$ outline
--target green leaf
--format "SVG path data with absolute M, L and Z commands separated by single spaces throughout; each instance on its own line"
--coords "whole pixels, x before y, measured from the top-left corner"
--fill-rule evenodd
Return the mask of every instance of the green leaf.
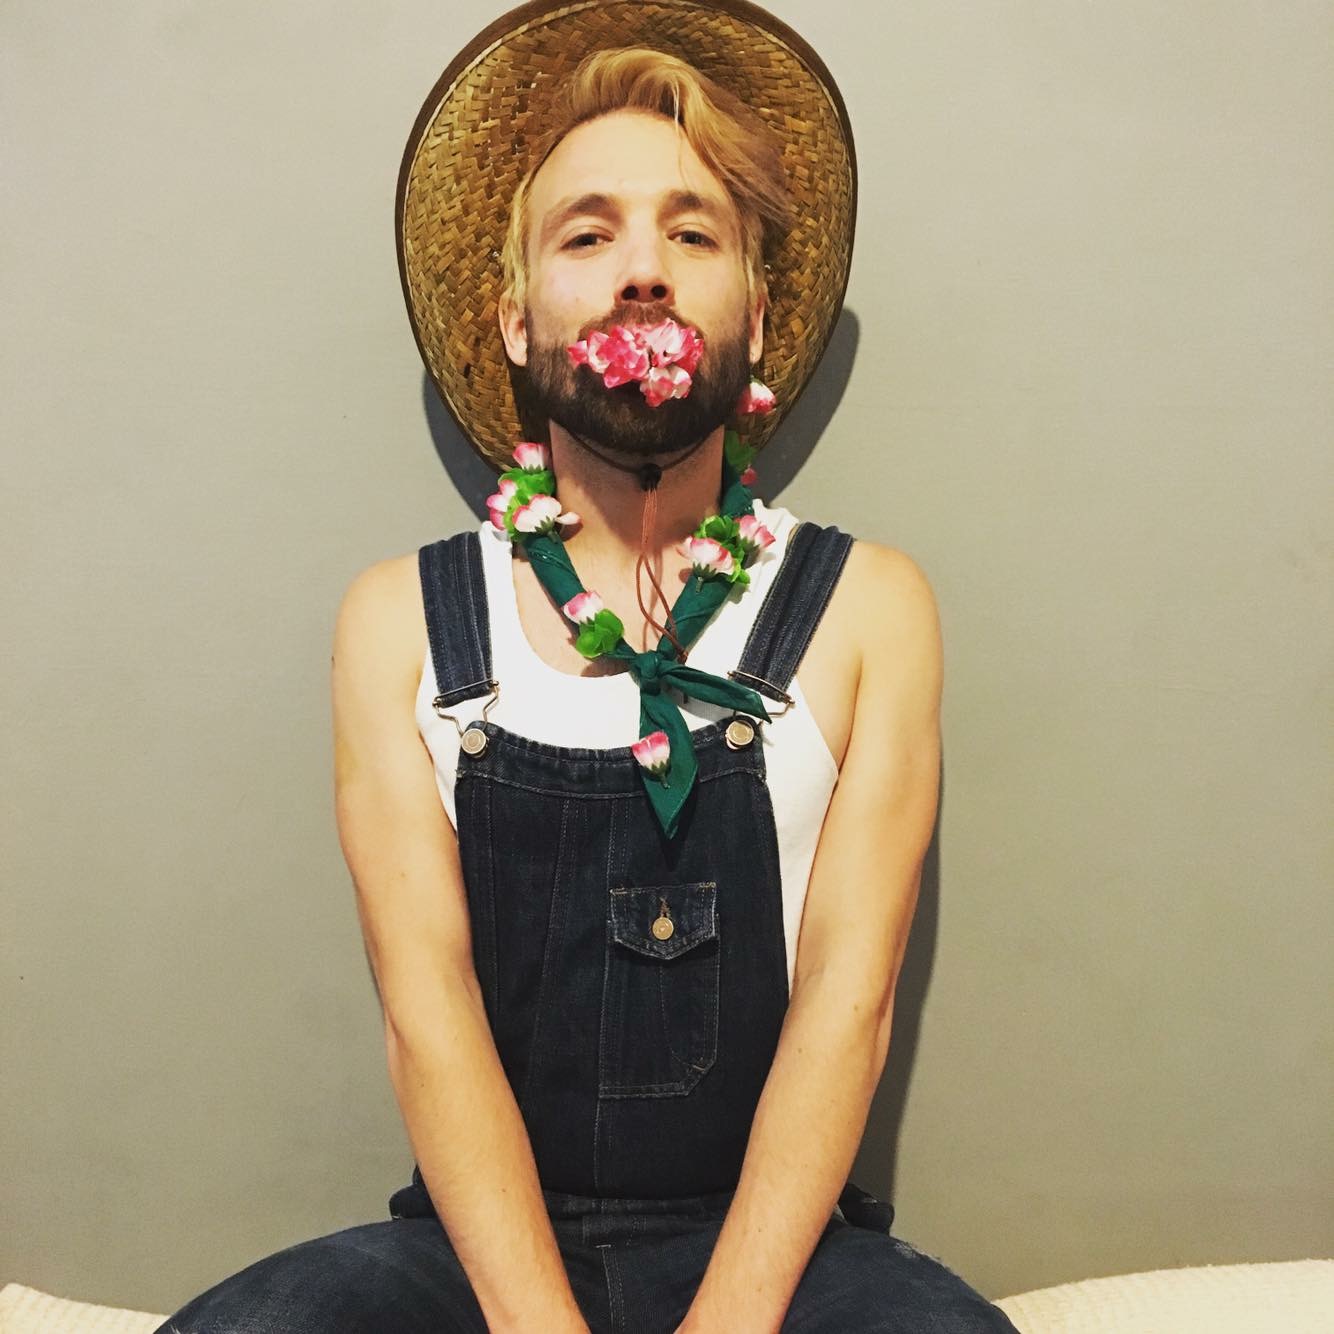
M 739 536 L 739 524 L 735 518 L 725 515 L 712 515 L 705 519 L 696 535 L 712 539 L 730 548 L 732 544 Z
M 739 475 L 750 465 L 757 448 L 755 445 L 742 442 L 738 433 L 729 427 L 724 434 L 724 449 L 725 457 Z
M 592 659 L 609 652 L 622 637 L 624 628 L 619 618 L 609 609 L 603 608 L 592 619 L 581 624 L 575 646 L 583 656 Z

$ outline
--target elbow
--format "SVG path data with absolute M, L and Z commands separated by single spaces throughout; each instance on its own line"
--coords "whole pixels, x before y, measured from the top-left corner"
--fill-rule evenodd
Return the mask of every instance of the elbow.
M 475 1020 L 487 1025 L 484 1002 L 475 973 L 469 967 L 428 987 L 416 987 L 412 993 L 400 996 L 386 993 L 382 1004 L 386 1045 L 392 1055 L 417 1052 L 424 1049 L 436 1052 L 467 1024 Z

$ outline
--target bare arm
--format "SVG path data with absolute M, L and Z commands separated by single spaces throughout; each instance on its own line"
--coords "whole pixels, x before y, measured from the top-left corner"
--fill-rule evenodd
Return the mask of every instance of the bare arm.
M 938 805 L 943 658 L 935 600 L 921 570 L 904 554 L 867 545 L 868 580 L 860 602 L 868 611 L 851 738 L 817 848 L 799 938 L 792 995 L 775 1057 L 757 1109 L 737 1191 L 682 1331 L 692 1334 L 772 1334 L 781 1328 L 791 1299 L 847 1180 L 888 1055 L 894 998 Z
M 432 1200 L 492 1331 L 545 1330 L 587 1334 L 545 1206 L 530 1140 L 498 1055 L 473 966 L 468 911 L 455 833 L 441 804 L 430 757 L 415 725 L 413 710 L 418 680 L 409 658 L 413 632 L 423 623 L 414 556 L 374 564 L 350 583 L 338 611 L 332 666 L 335 807 L 342 849 L 354 881 L 360 922 L 383 1013 L 389 1073 L 411 1145 Z

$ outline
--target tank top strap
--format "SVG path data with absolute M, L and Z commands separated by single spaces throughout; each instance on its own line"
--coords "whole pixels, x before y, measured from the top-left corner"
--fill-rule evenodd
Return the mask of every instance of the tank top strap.
M 766 696 L 788 704 L 792 702 L 787 689 L 812 638 L 840 576 L 854 539 L 834 525 L 823 526 L 804 520 L 790 535 L 778 570 L 758 612 L 737 665 L 728 675 Z
M 421 547 L 418 561 L 427 631 L 438 691 L 432 702 L 437 712 L 468 699 L 495 692 L 498 683 L 493 679 L 489 613 L 479 536 L 475 530 L 469 530 Z

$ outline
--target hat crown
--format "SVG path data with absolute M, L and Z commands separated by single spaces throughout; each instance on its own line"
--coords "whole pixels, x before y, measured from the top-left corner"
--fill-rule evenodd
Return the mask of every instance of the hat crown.
M 777 395 L 777 410 L 744 422 L 747 441 L 761 447 L 802 392 L 825 350 L 846 291 L 855 223 L 856 165 L 850 128 L 838 89 L 822 62 L 798 35 L 764 10 L 740 0 L 707 6 L 684 0 L 586 0 L 582 5 L 543 2 L 515 8 L 482 31 L 456 56 L 425 100 L 405 149 L 396 199 L 396 244 L 405 299 L 423 361 L 448 410 L 474 448 L 498 471 L 507 466 L 514 439 L 535 437 L 531 419 L 525 431 L 516 402 L 526 385 L 506 359 L 497 317 L 502 251 L 514 193 L 528 168 L 531 156 L 549 138 L 555 89 L 594 51 L 644 45 L 677 56 L 738 98 L 777 135 L 794 204 L 792 227 L 774 245 L 769 263 L 764 357 L 758 375 Z

